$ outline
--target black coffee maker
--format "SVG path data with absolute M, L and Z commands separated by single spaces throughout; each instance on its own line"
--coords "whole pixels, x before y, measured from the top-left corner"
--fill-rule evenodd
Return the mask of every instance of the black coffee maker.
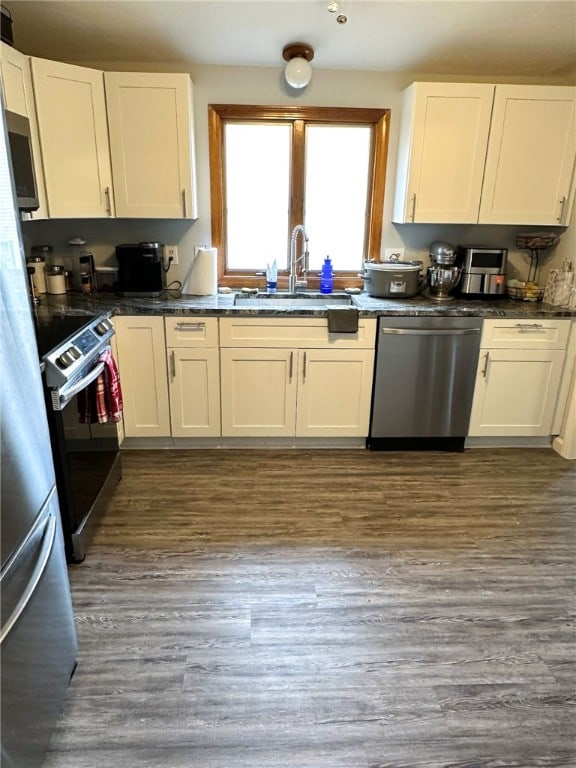
M 121 296 L 130 297 L 159 297 L 165 286 L 164 244 L 153 242 L 144 242 L 137 244 L 121 244 L 116 246 L 116 257 L 118 261 L 118 291 Z

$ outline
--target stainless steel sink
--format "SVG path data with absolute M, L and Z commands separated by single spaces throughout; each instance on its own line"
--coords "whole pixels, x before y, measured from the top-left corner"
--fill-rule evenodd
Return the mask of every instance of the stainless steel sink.
M 318 293 L 286 293 L 281 292 L 273 294 L 264 293 L 252 294 L 236 294 L 234 301 L 235 306 L 251 309 L 251 308 L 266 309 L 314 308 L 321 309 L 325 307 L 342 306 L 351 306 L 353 302 L 352 297 L 345 293 L 322 294 Z

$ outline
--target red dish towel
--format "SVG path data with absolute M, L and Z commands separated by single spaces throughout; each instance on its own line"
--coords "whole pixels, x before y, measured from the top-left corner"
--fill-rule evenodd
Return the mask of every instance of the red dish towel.
M 112 354 L 109 350 L 101 354 L 98 360 L 104 364 L 104 370 L 91 385 L 78 394 L 78 410 L 80 423 L 104 423 L 109 421 L 120 422 L 123 406 L 122 395 L 118 370 Z

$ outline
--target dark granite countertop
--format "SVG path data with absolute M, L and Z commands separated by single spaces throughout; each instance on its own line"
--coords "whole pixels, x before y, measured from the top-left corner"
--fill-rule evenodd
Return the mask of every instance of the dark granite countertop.
M 77 315 L 109 314 L 114 315 L 168 315 L 247 316 L 325 316 L 326 310 L 321 307 L 292 307 L 288 301 L 286 307 L 270 309 L 264 299 L 258 309 L 234 306 L 234 294 L 221 294 L 214 296 L 173 296 L 166 294 L 158 298 L 124 298 L 111 294 L 101 293 L 90 296 L 71 294 L 61 296 L 45 295 L 36 311 L 39 316 L 56 314 Z M 487 301 L 455 298 L 447 301 L 435 301 L 422 296 L 405 299 L 377 299 L 362 293 L 353 296 L 353 304 L 359 311 L 359 317 L 398 316 L 474 316 L 486 318 L 533 318 L 576 317 L 576 310 L 542 303 L 507 299 Z

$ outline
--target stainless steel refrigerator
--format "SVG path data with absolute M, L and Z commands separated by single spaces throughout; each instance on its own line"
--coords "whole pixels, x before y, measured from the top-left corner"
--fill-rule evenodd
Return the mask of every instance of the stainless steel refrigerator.
M 0 763 L 3 768 L 36 768 L 42 764 L 75 664 L 77 647 L 48 428 L 19 221 L 14 201 L 14 190 L 3 111 L 0 107 L 0 440 L 1 444 L 0 515 L 1 552 L 0 575 L 1 750 Z

